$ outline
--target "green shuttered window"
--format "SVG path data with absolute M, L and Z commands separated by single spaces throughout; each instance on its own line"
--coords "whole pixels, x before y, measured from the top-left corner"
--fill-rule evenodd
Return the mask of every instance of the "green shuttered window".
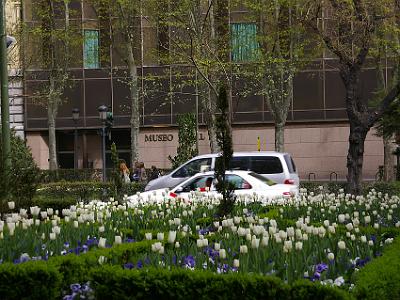
M 257 25 L 252 23 L 232 23 L 231 26 L 231 32 L 232 54 L 231 52 L 232 61 L 235 62 L 252 61 L 257 58 L 259 46 L 257 40 Z
M 94 69 L 99 68 L 99 31 L 97 30 L 84 30 L 84 68 L 87 69 Z

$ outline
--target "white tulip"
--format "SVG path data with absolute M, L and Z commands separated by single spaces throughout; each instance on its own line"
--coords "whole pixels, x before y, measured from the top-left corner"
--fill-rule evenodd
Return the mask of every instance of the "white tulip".
M 169 231 L 168 236 L 168 243 L 172 244 L 173 243 L 175 242 L 176 236 L 176 231 Z
M 98 247 L 101 248 L 105 248 L 106 246 L 106 238 L 102 238 L 102 236 L 99 240 Z
M 233 262 L 233 267 L 238 268 L 239 268 L 240 264 L 239 260 L 238 259 L 234 259 Z
M 221 259 L 225 259 L 226 257 L 226 250 L 224 249 L 220 249 L 219 252 L 219 256 Z
M 10 210 L 13 210 L 15 207 L 15 202 L 14 201 L 10 201 L 9 203 L 8 201 L 8 206 Z
M 261 239 L 257 239 L 255 238 L 251 240 L 251 246 L 253 249 L 257 249 L 259 248 L 260 240 Z
M 342 250 L 346 249 L 346 246 L 344 241 L 339 241 L 338 244 L 338 248 Z
M 248 253 L 248 249 L 247 245 L 241 245 L 240 248 L 240 253 L 243 254 L 247 254 Z
M 100 265 L 104 264 L 107 260 L 108 259 L 104 256 L 100 256 L 98 260 L 98 262 Z
M 116 244 L 117 245 L 122 244 L 122 237 L 117 235 L 118 236 L 115 236 L 114 244 Z
M 220 248 L 220 243 L 215 243 L 214 245 L 214 249 L 217 251 L 218 251 L 222 248 Z
M 327 260 L 333 261 L 335 257 L 334 253 L 330 253 L 332 252 L 328 253 L 327 258 L 329 259 Z
M 303 243 L 300 241 L 299 241 L 295 243 L 295 249 L 300 251 L 300 249 L 301 251 L 303 247 Z
M 162 241 L 164 240 L 164 233 L 157 233 L 157 240 Z
M 263 236 L 261 241 L 261 245 L 265 247 L 267 247 L 269 242 L 269 237 L 265 236 Z
M 53 232 L 49 234 L 50 241 L 51 240 L 55 240 L 56 238 L 56 234 Z

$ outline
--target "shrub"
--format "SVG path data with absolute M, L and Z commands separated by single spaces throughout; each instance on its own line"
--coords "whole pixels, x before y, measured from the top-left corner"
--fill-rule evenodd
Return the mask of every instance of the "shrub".
M 300 188 L 306 188 L 308 192 L 312 192 L 315 194 L 320 193 L 319 186 L 323 186 L 325 192 L 337 194 L 340 189 L 346 189 L 347 182 L 335 182 L 331 181 L 329 182 L 307 181 L 301 181 L 300 184 Z M 390 196 L 395 195 L 400 195 L 400 182 L 363 182 L 363 191 L 364 195 L 368 194 L 374 188 L 376 192 L 380 192 L 385 195 L 386 193 Z
M 396 239 L 393 245 L 389 246 L 381 257 L 375 259 L 369 263 L 357 273 L 355 295 L 359 299 L 375 299 L 379 300 L 400 299 L 400 254 L 400 240 Z
M 107 182 L 108 183 L 98 182 L 59 182 L 57 183 L 51 183 L 43 185 L 38 189 L 38 195 L 44 197 L 51 199 L 51 201 L 62 201 L 67 198 L 69 199 L 74 198 L 78 200 L 86 201 L 96 199 L 107 199 L 114 196 L 114 184 Z M 132 183 L 130 184 L 124 184 L 121 188 L 121 194 L 133 195 L 139 191 L 144 191 L 144 185 L 139 183 Z
M 180 269 L 165 270 L 161 269 L 131 270 L 124 270 L 119 267 L 113 266 L 105 266 L 94 271 L 92 283 L 95 290 L 97 299 L 155 299 L 159 298 L 164 299 L 241 299 L 287 299 L 289 295 L 289 289 L 281 280 L 274 277 L 268 277 L 256 275 L 229 274 L 225 275 L 220 275 L 205 271 L 192 271 Z
M 32 198 L 35 194 L 38 185 L 40 181 L 40 173 L 39 169 L 34 161 L 30 150 L 26 143 L 12 131 L 11 134 L 11 170 L 5 170 L 1 160 L 0 167 L 0 171 L 1 177 L 8 176 L 9 178 L 8 184 L 6 187 L 4 179 L 0 181 L 0 198 L 7 200 L 14 200 L 17 208 L 22 207 L 28 207 L 31 203 Z M 6 202 L 5 200 L 0 208 L 0 211 L 6 209 Z M 1 145 L 0 143 L 0 157 L 2 156 Z
M 178 167 L 198 154 L 196 146 L 197 142 L 196 125 L 196 118 L 195 114 L 191 113 L 187 113 L 177 116 L 178 134 L 178 140 L 179 144 L 177 150 L 177 155 L 172 158 L 169 154 L 168 158 L 172 165 L 173 170 Z
M 10 263 L 0 264 L 0 298 L 6 300 L 36 299 L 40 300 L 45 299 L 55 299 L 60 293 L 61 276 L 55 267 L 45 262 L 38 261 L 34 262 L 28 262 L 18 265 L 14 265 Z

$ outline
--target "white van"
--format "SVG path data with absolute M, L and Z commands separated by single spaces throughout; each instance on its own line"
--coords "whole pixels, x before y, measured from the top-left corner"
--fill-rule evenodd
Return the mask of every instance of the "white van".
M 299 186 L 299 177 L 296 171 L 296 167 L 290 154 L 270 151 L 265 151 L 263 152 L 234 152 L 229 167 L 230 170 L 246 170 L 255 172 L 278 183 L 287 184 L 293 184 Z M 205 155 L 196 156 L 170 173 L 149 182 L 145 188 L 146 191 L 164 188 L 171 188 L 197 173 L 214 170 L 216 160 L 219 156 L 219 154 L 207 154 Z

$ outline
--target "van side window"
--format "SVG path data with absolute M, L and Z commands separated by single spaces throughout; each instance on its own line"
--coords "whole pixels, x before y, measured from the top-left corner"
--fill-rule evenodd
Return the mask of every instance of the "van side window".
M 237 157 L 232 157 L 229 166 L 229 170 L 242 170 L 246 171 L 250 170 L 250 158 L 247 156 L 239 156 Z M 218 157 L 217 156 L 216 161 L 222 158 Z
M 280 160 L 279 157 L 271 156 L 252 156 L 251 158 L 250 156 L 251 162 L 251 170 L 257 173 L 262 174 L 274 174 L 283 173 L 283 168 Z
M 183 178 L 192 176 L 196 174 L 197 173 L 211 170 L 211 163 L 212 159 L 210 158 L 206 158 L 202 159 L 198 159 L 190 162 L 186 164 L 181 167 L 174 173 L 172 175 L 173 178 Z
M 288 167 L 289 173 L 296 173 L 296 167 L 292 158 L 288 155 L 284 155 L 284 158 Z

